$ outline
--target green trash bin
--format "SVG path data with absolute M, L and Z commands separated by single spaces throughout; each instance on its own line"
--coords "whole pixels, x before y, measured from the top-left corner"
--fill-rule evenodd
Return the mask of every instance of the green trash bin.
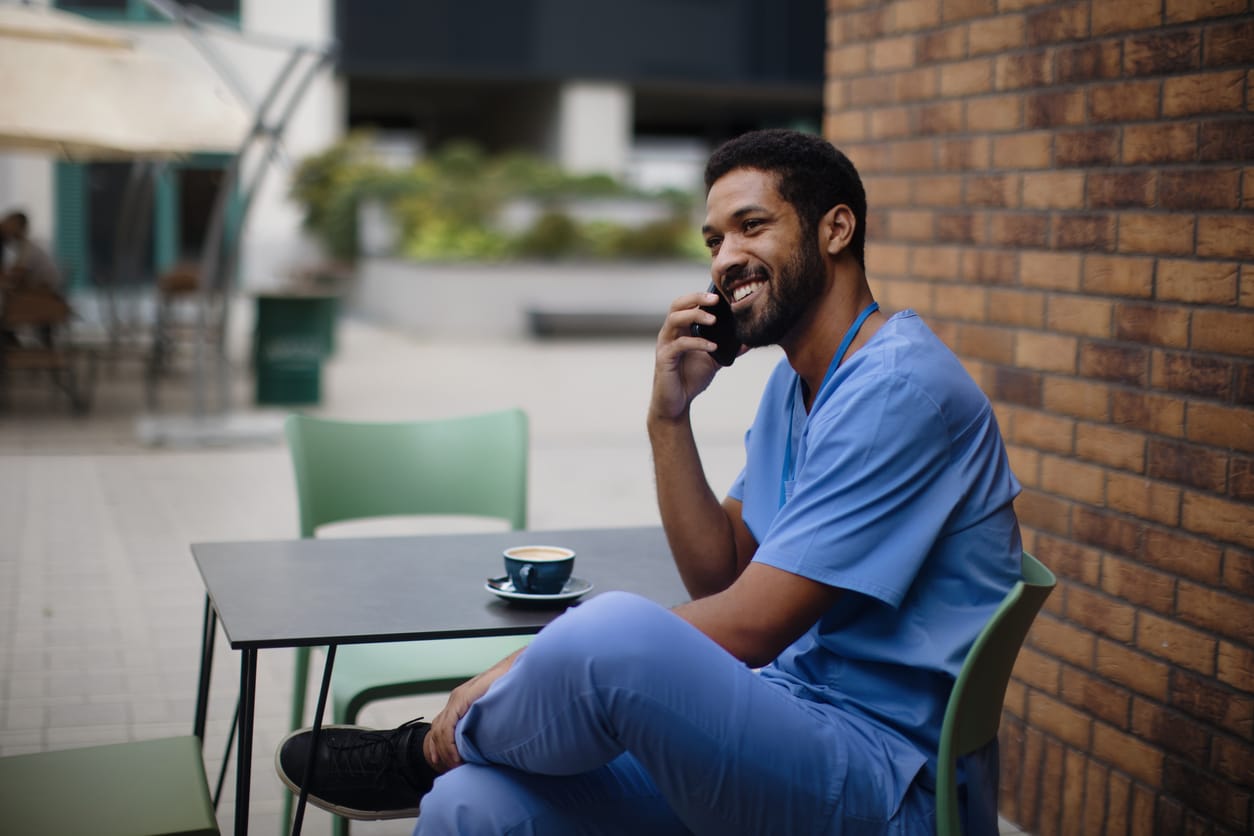
M 257 296 L 256 323 L 254 336 L 255 398 L 257 404 L 315 404 L 321 401 L 321 369 L 323 359 L 331 354 L 334 348 L 334 331 L 337 303 L 336 296 L 309 294 L 265 294 Z

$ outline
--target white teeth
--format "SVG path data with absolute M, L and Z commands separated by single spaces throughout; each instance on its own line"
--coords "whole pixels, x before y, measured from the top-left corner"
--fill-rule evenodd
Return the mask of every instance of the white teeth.
M 763 282 L 753 282 L 737 287 L 733 293 L 733 301 L 737 302 L 745 298 L 750 295 L 766 283 Z

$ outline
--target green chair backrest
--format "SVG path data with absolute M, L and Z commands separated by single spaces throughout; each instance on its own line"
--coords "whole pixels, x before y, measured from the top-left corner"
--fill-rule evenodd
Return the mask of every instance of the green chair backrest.
M 993 740 L 998 732 L 1006 688 L 1021 645 L 1041 606 L 1057 583 L 1054 574 L 1029 553 L 1022 554 L 1022 579 L 1012 588 L 976 639 L 963 664 L 948 701 L 940 739 L 936 795 L 938 836 L 961 836 L 963 832 L 957 786 L 957 758 L 975 751 Z
M 469 515 L 505 519 L 513 529 L 525 528 L 527 511 L 528 428 L 527 415 L 517 408 L 472 416 L 407 422 L 351 422 L 292 415 L 286 419 L 285 430 L 295 473 L 302 537 L 312 537 L 318 527 L 334 522 L 390 516 L 431 515 Z

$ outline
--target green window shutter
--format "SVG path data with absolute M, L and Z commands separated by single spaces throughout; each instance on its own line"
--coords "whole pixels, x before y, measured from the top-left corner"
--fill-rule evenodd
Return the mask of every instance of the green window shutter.
M 88 253 L 88 209 L 85 190 L 86 168 L 81 164 L 58 161 L 55 166 L 54 181 L 55 196 L 54 249 L 58 261 L 65 273 L 65 284 L 67 291 L 85 287 L 88 283 L 87 269 Z

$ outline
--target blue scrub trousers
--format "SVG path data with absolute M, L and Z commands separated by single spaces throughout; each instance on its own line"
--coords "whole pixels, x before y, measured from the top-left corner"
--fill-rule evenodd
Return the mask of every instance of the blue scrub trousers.
M 558 834 L 689 834 L 901 834 L 934 834 L 934 802 L 930 793 L 912 784 L 898 810 L 887 788 L 886 756 L 870 726 L 831 706 L 795 697 L 781 686 L 766 681 L 678 616 L 646 599 L 624 593 L 605 593 L 568 612 L 539 634 L 509 672 L 470 708 L 457 727 L 457 744 L 465 764 L 439 777 L 422 803 L 415 836 Z

